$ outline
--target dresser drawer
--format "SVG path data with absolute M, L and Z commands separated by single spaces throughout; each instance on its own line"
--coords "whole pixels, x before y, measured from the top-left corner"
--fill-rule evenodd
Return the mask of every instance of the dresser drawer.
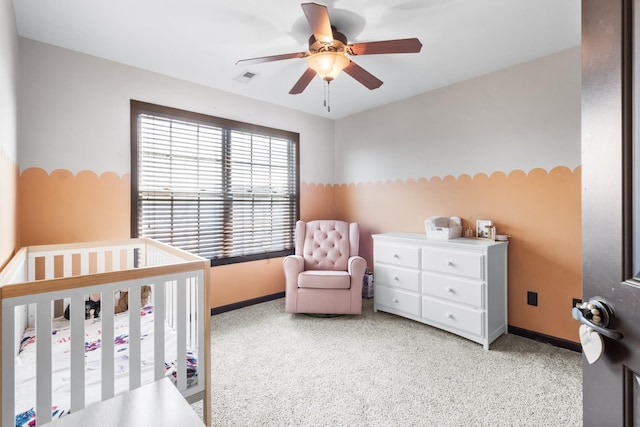
M 389 288 L 384 286 L 380 286 L 375 282 L 374 298 L 375 304 L 383 305 L 387 307 L 402 311 L 416 317 L 420 317 L 420 296 L 417 294 L 413 294 L 402 290 Z
M 460 303 L 467 304 L 477 307 L 484 308 L 482 298 L 484 286 L 482 282 L 463 279 L 451 276 L 446 276 L 424 272 L 422 275 L 422 293 Z
M 481 253 L 450 251 L 440 249 L 426 248 L 422 248 L 422 268 L 428 270 L 480 279 L 483 279 L 483 257 Z
M 374 248 L 375 256 L 375 261 L 376 263 L 380 262 L 412 268 L 419 268 L 420 254 L 420 249 L 417 247 L 390 244 L 386 243 L 377 243 Z
M 483 311 L 463 307 L 427 297 L 422 297 L 422 318 L 428 320 L 434 321 L 449 327 L 455 328 L 478 336 L 483 336 Z
M 419 270 L 413 270 L 400 267 L 390 266 L 380 264 L 376 264 L 374 269 L 375 277 L 375 283 L 382 285 L 401 288 L 415 292 L 419 292 L 419 280 L 420 274 Z

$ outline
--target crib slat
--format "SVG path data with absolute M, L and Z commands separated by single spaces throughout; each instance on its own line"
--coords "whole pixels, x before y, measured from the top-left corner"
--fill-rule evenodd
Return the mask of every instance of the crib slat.
M 187 286 L 186 279 L 184 276 L 179 279 L 177 289 L 177 304 L 179 308 L 177 312 L 178 313 L 176 325 L 177 329 L 177 384 L 178 390 L 182 391 L 186 390 L 186 334 L 186 327 L 188 314 L 184 308 L 186 305 L 186 292 Z
M 54 259 L 53 255 L 45 255 L 44 260 L 45 258 L 45 279 L 50 279 L 54 278 Z
M 28 275 L 27 276 L 28 281 L 30 282 L 35 280 L 35 266 L 36 262 L 35 261 L 35 257 L 33 254 L 29 254 L 28 256 L 27 271 Z
M 166 287 L 164 283 L 156 283 L 153 287 L 152 292 L 154 315 L 154 381 L 161 380 L 164 376 L 164 364 L 160 361 L 165 361 L 165 344 L 164 340 L 165 336 L 165 289 Z
M 126 260 L 127 266 L 126 264 L 125 269 L 130 269 L 134 268 L 135 264 L 134 262 L 135 252 L 135 248 L 127 248 L 126 256 Z
M 129 374 L 130 391 L 139 387 L 141 384 L 141 328 L 140 323 L 141 319 L 140 312 L 140 285 L 129 287 Z
M 101 349 L 102 355 L 101 359 L 102 363 L 102 399 L 103 401 L 114 396 L 115 391 L 114 374 L 114 340 L 115 336 L 114 327 L 114 311 L 112 307 L 114 306 L 114 298 L 113 291 L 102 292 L 101 299 L 102 308 L 101 312 L 102 328 L 102 345 Z
M 80 273 L 81 275 L 85 275 L 89 273 L 89 254 L 87 251 L 84 251 L 80 252 Z
M 15 326 L 14 322 L 15 318 L 15 311 L 14 307 L 2 307 L 2 361 L 2 417 L 1 424 L 8 426 L 15 425 L 15 395 L 14 391 L 15 373 L 14 353 L 15 345 Z
M 63 257 L 63 277 L 71 277 L 72 275 L 72 254 L 70 253 L 65 253 Z
M 101 273 L 105 272 L 105 258 L 106 254 L 105 250 L 101 249 L 100 249 L 96 251 L 97 267 L 97 273 Z
M 168 324 L 171 328 L 175 329 L 175 314 L 176 310 L 175 301 L 176 286 L 175 282 L 171 281 L 166 284 L 167 294 L 165 300 L 165 307 L 167 315 L 167 319 L 166 320 Z
M 196 337 L 195 335 L 197 331 L 194 327 L 196 321 L 195 316 L 197 312 L 196 307 L 196 294 L 194 290 L 195 278 L 189 277 L 187 280 L 187 295 L 188 295 L 186 311 L 188 315 L 187 322 L 187 329 L 188 333 L 187 340 L 187 344 L 188 348 L 193 349 L 196 347 Z
M 71 397 L 70 401 L 71 405 L 71 412 L 77 411 L 85 407 L 85 395 L 84 391 L 85 385 L 85 360 L 84 337 L 84 322 L 85 318 L 84 301 L 84 296 L 80 293 L 76 293 L 70 297 L 70 336 L 71 340 L 70 347 L 71 351 L 70 360 L 70 377 Z
M 206 304 L 204 286 L 198 284 L 204 283 L 204 276 L 202 272 L 200 272 L 195 276 L 198 298 L 198 304 L 194 310 L 196 321 L 194 328 L 197 328 L 197 340 L 198 364 L 197 368 L 198 372 L 198 382 L 204 389 L 205 385 L 205 379 L 203 378 L 205 374 L 205 360 L 206 349 L 205 344 L 207 341 L 205 338 L 205 328 L 204 323 L 209 321 L 208 309 L 205 304 Z M 204 322 L 201 322 L 199 315 L 204 318 Z M 208 359 L 206 363 L 209 363 Z
M 52 363 L 51 356 L 52 342 L 51 338 L 52 332 L 51 324 L 52 314 L 52 305 L 51 301 L 42 301 L 37 304 L 38 307 L 36 317 L 36 357 L 37 361 L 36 368 L 36 392 L 37 396 L 36 409 L 37 423 L 41 425 L 52 420 Z
M 117 248 L 112 251 L 112 271 L 120 271 L 121 255 L 121 248 Z
M 147 257 L 147 245 L 142 245 L 142 246 L 138 248 L 139 255 L 137 268 L 138 267 L 145 267 L 151 265 L 153 265 L 148 262 Z

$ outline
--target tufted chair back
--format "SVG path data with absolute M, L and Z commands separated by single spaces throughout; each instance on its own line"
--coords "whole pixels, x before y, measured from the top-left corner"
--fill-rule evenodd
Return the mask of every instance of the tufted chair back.
M 357 224 L 336 220 L 316 220 L 307 222 L 299 221 L 296 225 L 296 254 L 304 257 L 304 270 L 341 270 L 346 271 L 349 258 L 358 254 L 359 236 Z

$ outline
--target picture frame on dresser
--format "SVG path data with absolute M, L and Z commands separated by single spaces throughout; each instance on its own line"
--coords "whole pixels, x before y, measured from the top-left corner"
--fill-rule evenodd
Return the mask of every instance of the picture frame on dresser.
M 492 226 L 493 224 L 492 220 L 477 220 L 476 223 L 476 237 L 480 239 L 489 239 L 489 236 L 487 228 Z

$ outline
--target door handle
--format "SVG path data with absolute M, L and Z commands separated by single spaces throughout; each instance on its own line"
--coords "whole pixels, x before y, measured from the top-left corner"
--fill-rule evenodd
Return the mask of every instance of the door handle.
M 601 334 L 611 339 L 620 340 L 623 338 L 623 334 L 616 330 L 608 328 L 609 325 L 613 323 L 614 317 L 613 311 L 609 305 L 604 301 L 596 297 L 588 302 L 578 305 L 572 309 L 572 317 Z

